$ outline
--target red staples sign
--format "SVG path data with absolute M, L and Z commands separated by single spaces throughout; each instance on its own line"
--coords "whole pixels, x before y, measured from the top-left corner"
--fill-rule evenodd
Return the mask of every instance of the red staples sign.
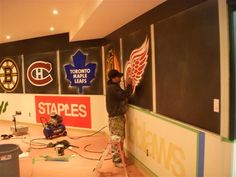
M 76 97 L 56 96 L 35 96 L 36 117 L 36 121 L 40 123 L 40 118 L 42 117 L 47 118 L 48 121 L 50 117 L 51 116 L 49 116 L 51 112 L 55 112 L 62 116 L 63 118 L 63 122 L 65 125 L 86 128 L 91 128 L 91 121 L 90 102 L 90 98 L 88 97 Z

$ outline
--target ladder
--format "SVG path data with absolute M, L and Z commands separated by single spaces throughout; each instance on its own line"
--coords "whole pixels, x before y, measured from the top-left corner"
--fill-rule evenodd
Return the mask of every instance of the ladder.
M 114 137 L 112 137 L 112 138 L 103 152 L 98 161 L 95 168 L 93 170 L 93 176 L 91 177 L 97 177 L 97 176 L 99 172 L 97 171 L 101 168 L 104 161 L 109 152 L 111 152 L 111 149 L 112 145 L 116 146 L 119 152 L 120 156 L 122 160 L 123 167 L 124 169 L 125 177 L 128 177 L 128 173 L 127 170 L 124 156 L 124 152 L 122 150 L 121 144 L 120 137 L 116 136 Z

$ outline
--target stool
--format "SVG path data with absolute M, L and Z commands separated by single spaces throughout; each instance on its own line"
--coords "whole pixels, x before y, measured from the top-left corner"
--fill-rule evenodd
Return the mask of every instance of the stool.
M 100 157 L 98 162 L 96 166 L 93 170 L 93 177 L 96 177 L 98 173 L 98 170 L 101 168 L 105 158 L 111 150 L 112 145 L 116 146 L 116 147 L 118 150 L 120 156 L 122 160 L 123 167 L 124 169 L 125 177 L 128 177 L 128 174 L 126 166 L 124 153 L 121 146 L 121 142 L 120 137 L 116 136 L 113 135 L 110 141 L 104 151 Z

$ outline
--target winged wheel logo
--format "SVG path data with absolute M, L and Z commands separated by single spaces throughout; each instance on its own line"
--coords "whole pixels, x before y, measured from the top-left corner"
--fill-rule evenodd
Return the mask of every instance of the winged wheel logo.
M 128 61 L 126 63 L 124 73 L 124 78 L 126 82 L 128 80 L 126 79 L 131 79 L 132 83 L 133 91 L 134 94 L 136 88 L 139 84 L 141 80 L 145 69 L 147 64 L 148 55 L 149 45 L 149 40 L 147 36 L 144 41 L 140 48 L 135 49 L 132 51 Z

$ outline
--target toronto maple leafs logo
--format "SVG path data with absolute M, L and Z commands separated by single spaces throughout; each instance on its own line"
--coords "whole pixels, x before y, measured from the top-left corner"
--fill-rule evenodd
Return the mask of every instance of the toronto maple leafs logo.
M 148 55 L 149 45 L 149 40 L 147 36 L 146 38 L 142 45 L 138 48 L 133 50 L 130 55 L 129 59 L 126 63 L 124 73 L 125 82 L 127 79 L 131 79 L 132 83 L 133 91 L 134 94 L 136 87 L 140 82 L 146 66 L 147 64 Z
M 81 51 L 77 51 L 75 54 L 75 55 L 72 56 L 74 65 L 70 64 L 64 66 L 65 68 L 66 74 L 66 78 L 70 81 L 70 85 L 79 87 L 80 94 L 83 90 L 83 86 L 91 86 L 91 81 L 95 78 L 96 64 L 97 63 L 89 63 L 87 64 L 85 63 L 86 59 L 86 55 L 84 55 Z

